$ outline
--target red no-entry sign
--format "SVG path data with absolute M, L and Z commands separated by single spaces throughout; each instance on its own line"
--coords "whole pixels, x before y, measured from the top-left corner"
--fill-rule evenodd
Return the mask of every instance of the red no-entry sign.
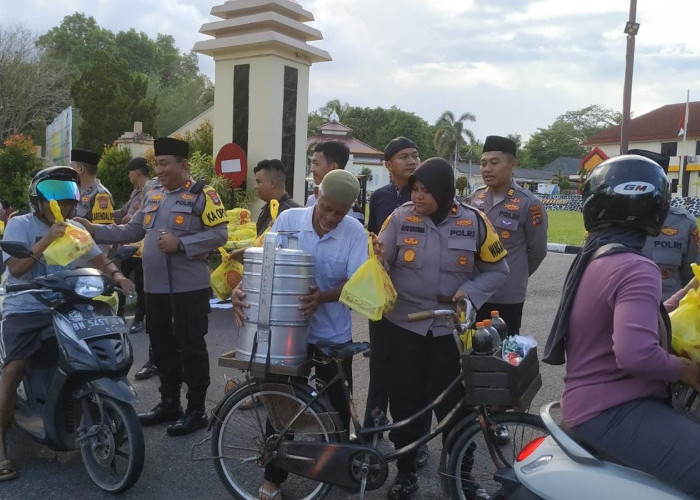
M 234 187 L 239 187 L 245 182 L 247 173 L 247 161 L 245 152 L 239 145 L 232 143 L 227 143 L 219 151 L 216 157 L 215 164 L 215 170 L 217 174 L 229 179 Z

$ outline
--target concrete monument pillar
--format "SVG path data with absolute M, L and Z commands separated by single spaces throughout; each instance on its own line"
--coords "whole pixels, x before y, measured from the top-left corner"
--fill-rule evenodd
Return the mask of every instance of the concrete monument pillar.
M 247 178 L 248 187 L 254 187 L 253 167 L 262 159 L 280 158 L 288 169 L 287 192 L 302 204 L 304 199 L 309 82 L 309 68 L 314 63 L 332 60 L 327 52 L 307 44 L 308 41 L 322 39 L 321 32 L 304 24 L 313 20 L 313 15 L 292 0 L 231 0 L 212 8 L 211 14 L 223 20 L 204 24 L 199 31 L 214 38 L 195 43 L 194 51 L 211 56 L 215 59 L 214 154 L 226 143 L 233 142 L 241 146 L 247 154 L 249 168 Z

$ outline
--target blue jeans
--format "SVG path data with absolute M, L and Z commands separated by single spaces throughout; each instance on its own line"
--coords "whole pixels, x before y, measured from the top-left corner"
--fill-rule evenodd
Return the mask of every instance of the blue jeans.
M 585 442 L 630 467 L 647 473 L 695 497 L 700 497 L 700 425 L 681 414 L 660 399 L 654 398 L 645 398 L 628 402 L 609 409 L 572 429 Z

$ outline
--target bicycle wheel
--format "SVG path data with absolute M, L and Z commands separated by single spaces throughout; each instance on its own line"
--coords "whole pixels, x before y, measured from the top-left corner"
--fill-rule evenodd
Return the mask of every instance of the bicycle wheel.
M 451 498 L 468 500 L 482 498 L 497 498 L 502 485 L 493 479 L 497 469 L 489 452 L 484 435 L 478 422 L 476 422 L 464 430 L 461 436 L 457 438 L 450 453 L 446 471 L 448 491 Z M 513 463 L 521 449 L 532 440 L 547 434 L 544 424 L 539 416 L 526 413 L 509 412 L 489 415 L 490 429 L 507 430 L 508 434 L 507 438 L 498 440 L 494 437 L 492 441 L 498 448 L 509 465 Z
M 240 387 L 233 393 L 214 416 L 215 420 L 212 432 L 212 450 L 215 466 L 220 478 L 232 495 L 239 499 L 257 499 L 263 482 L 266 462 L 270 457 L 271 450 L 266 448 L 266 444 L 283 430 L 305 403 L 312 399 L 308 388 L 299 384 L 271 383 L 255 381 Z M 285 438 L 297 441 L 313 441 L 332 442 L 337 441 L 337 431 L 341 428 L 335 415 L 319 401 L 315 401 L 285 434 Z M 287 499 L 319 499 L 325 496 L 331 485 L 289 473 L 282 473 L 282 477 L 286 476 L 281 485 L 283 497 Z M 277 470 L 273 473 L 277 475 L 282 471 Z

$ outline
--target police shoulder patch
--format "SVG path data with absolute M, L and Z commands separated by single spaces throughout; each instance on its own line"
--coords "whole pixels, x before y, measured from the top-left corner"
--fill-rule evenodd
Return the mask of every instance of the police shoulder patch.
M 222 204 L 218 195 L 212 187 L 206 186 L 203 190 L 205 194 L 205 205 L 201 217 L 203 223 L 207 226 L 215 226 L 227 221 L 226 215 L 226 211 Z

